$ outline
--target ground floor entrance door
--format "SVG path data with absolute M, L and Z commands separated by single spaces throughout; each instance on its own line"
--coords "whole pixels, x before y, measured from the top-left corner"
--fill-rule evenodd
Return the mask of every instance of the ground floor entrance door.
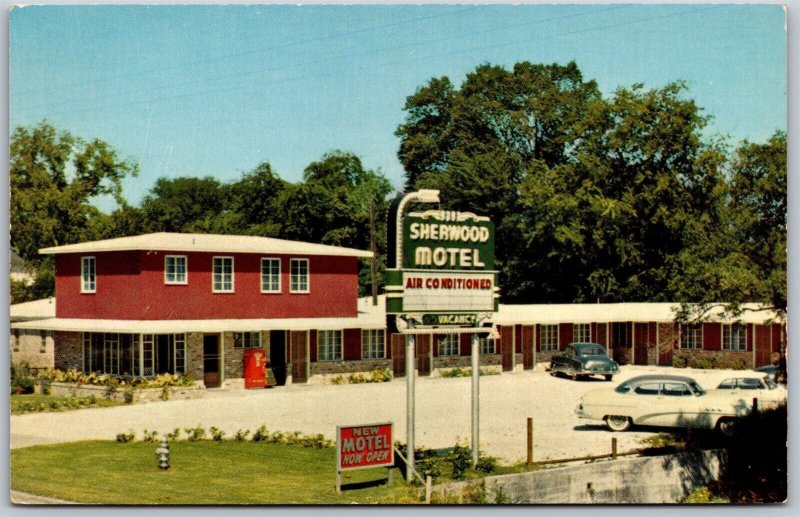
M 203 379 L 206 388 L 215 388 L 221 385 L 220 365 L 221 361 L 220 346 L 220 339 L 218 334 L 205 334 L 203 339 L 204 351 L 204 368 Z
M 269 356 L 270 366 L 276 385 L 282 386 L 286 384 L 287 373 L 286 354 L 286 331 L 280 330 L 275 331 L 270 331 L 270 352 Z

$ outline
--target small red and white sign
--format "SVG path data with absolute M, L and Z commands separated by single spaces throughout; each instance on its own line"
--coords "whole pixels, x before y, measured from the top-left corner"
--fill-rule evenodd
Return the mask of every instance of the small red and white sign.
M 381 423 L 377 424 L 350 426 L 337 426 L 337 457 L 339 471 L 367 468 L 392 466 L 394 462 L 393 445 L 393 423 Z

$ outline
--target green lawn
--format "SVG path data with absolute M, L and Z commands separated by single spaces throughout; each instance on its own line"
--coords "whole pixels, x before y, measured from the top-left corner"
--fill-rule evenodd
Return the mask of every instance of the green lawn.
M 103 407 L 119 405 L 122 403 L 100 397 L 64 397 L 48 395 L 30 394 L 14 394 L 10 396 L 10 410 L 11 414 L 18 414 L 34 412 L 43 412 L 62 411 L 79 409 L 91 407 Z
M 405 485 L 399 470 L 394 469 L 394 480 L 391 487 L 379 482 L 387 477 L 387 469 L 370 469 L 353 471 L 343 475 L 344 491 L 340 496 L 335 493 L 335 448 L 316 449 L 282 444 L 227 441 L 174 442 L 170 444 L 171 469 L 164 471 L 159 470 L 154 452 L 158 444 L 141 442 L 121 443 L 106 441 L 87 441 L 10 450 L 10 484 L 12 489 L 77 502 L 111 504 L 345 504 L 356 503 L 418 504 L 417 492 Z M 347 485 L 359 486 L 349 490 Z

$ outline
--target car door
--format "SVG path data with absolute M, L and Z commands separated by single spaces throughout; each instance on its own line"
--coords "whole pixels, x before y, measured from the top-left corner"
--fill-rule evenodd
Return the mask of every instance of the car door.
M 700 408 L 701 397 L 697 397 L 686 383 L 677 381 L 666 381 L 662 384 L 658 399 L 658 404 L 662 409 L 662 413 L 659 419 L 659 425 L 674 427 L 708 427 L 708 423 L 701 420 L 710 418 L 707 413 Z
M 635 386 L 631 393 L 629 393 L 630 407 L 629 411 L 634 423 L 642 425 L 665 425 L 661 423 L 664 419 L 662 414 L 663 410 L 658 403 L 659 392 L 661 383 L 657 381 L 645 382 Z

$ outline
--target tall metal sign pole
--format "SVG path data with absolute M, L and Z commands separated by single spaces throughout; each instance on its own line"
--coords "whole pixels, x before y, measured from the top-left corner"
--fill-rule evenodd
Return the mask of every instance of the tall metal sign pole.
M 492 332 L 490 321 L 492 313 L 497 311 L 499 297 L 497 283 L 497 273 L 494 269 L 494 226 L 489 219 L 472 213 L 437 210 L 403 214 L 410 201 L 438 203 L 438 191 L 422 190 L 395 199 L 391 205 L 388 224 L 389 241 L 386 280 L 386 298 L 387 328 L 391 332 L 401 331 L 400 321 L 407 325 L 406 359 L 408 415 L 408 457 L 409 471 L 406 476 L 411 479 L 414 462 L 414 420 L 415 334 L 419 329 L 440 330 L 452 335 L 471 334 L 472 397 L 471 404 L 472 465 L 477 464 L 479 451 L 479 334 Z
M 388 234 L 394 238 L 390 238 L 388 253 L 388 262 L 387 267 L 401 270 L 403 266 L 403 223 L 404 211 L 410 202 L 439 203 L 439 190 L 421 190 L 396 198 L 390 208 L 388 226 Z M 415 467 L 414 457 L 415 441 L 414 431 L 415 411 L 415 339 L 414 334 L 407 334 L 406 339 L 406 366 L 407 392 L 407 463 L 406 480 L 410 483 L 413 479 L 413 474 Z M 396 323 L 393 319 L 387 327 L 396 327 Z M 388 317 L 394 319 L 394 315 Z

